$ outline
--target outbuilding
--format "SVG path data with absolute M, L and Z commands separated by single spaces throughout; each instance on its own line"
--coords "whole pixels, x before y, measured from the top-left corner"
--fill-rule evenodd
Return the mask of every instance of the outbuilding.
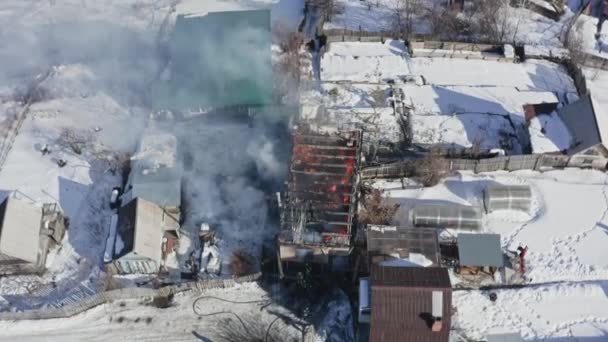
M 569 155 L 581 155 L 593 157 L 593 156 L 607 158 L 608 156 L 608 149 L 606 144 L 608 144 L 608 114 L 592 96 L 589 94 L 582 97 L 578 100 L 559 109 L 558 114 L 567 127 L 571 137 L 571 142 L 570 147 L 567 151 Z
M 412 222 L 415 227 L 441 228 L 450 229 L 475 230 L 479 230 L 482 225 L 482 209 L 478 207 L 455 204 L 427 204 L 419 205 L 413 208 L 410 213 Z
M 501 247 L 499 234 L 472 234 L 460 233 L 457 238 L 459 265 L 460 272 L 467 273 L 476 274 L 480 272 L 485 272 L 492 274 L 499 268 L 504 267 L 504 258 Z
M 497 210 L 515 210 L 529 213 L 532 203 L 532 192 L 529 185 L 490 185 L 484 191 L 484 203 L 486 212 L 490 213 Z
M 117 234 L 114 249 L 114 270 L 120 274 L 145 274 L 156 273 L 160 271 L 166 271 L 178 265 L 167 265 L 168 256 L 175 254 L 178 244 L 179 216 L 175 216 L 152 202 L 139 198 L 137 198 L 120 208 L 118 215 Z
M 11 195 L 5 199 L 0 206 L 0 275 L 42 273 L 44 269 L 47 253 L 51 244 L 61 242 L 65 229 L 64 219 L 56 204 L 45 204 L 41 207 L 26 200 L 17 198 Z
M 452 290 L 449 275 L 447 269 L 436 267 L 396 267 L 372 265 L 370 280 L 371 288 L 371 308 L 370 341 L 379 342 L 395 342 L 399 341 L 420 342 L 448 342 L 451 323 L 451 310 Z

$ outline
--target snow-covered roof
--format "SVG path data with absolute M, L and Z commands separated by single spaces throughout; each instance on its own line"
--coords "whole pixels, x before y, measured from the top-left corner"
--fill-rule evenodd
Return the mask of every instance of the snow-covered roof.
M 182 168 L 177 157 L 177 139 L 171 134 L 154 132 L 145 134 L 142 139 L 138 151 L 132 158 L 132 171 L 130 176 L 129 185 L 132 188 L 126 192 L 126 201 L 136 198 L 142 198 L 164 207 L 179 207 L 181 203 L 181 184 Z
M 131 160 L 136 161 L 137 165 L 141 168 L 141 172 L 146 172 L 162 166 L 168 167 L 172 167 L 175 165 L 177 157 L 177 140 L 175 136 L 171 134 L 162 132 L 149 132 L 142 136 L 137 153 L 132 156 Z
M 406 53 L 406 49 L 403 42 L 396 40 L 387 40 L 384 44 L 360 42 L 354 43 L 331 43 L 327 52 L 322 56 L 321 65 L 322 79 L 325 81 L 341 81 L 348 80 L 362 82 L 379 82 L 385 78 L 394 78 L 411 74 L 408 62 L 405 57 Z
M 538 154 L 565 151 L 570 147 L 571 137 L 567 127 L 556 113 L 552 113 L 550 114 L 544 114 L 536 116 L 530 120 L 528 129 L 530 136 L 530 140 L 532 147 L 532 152 Z
M 3 203 L 0 208 L 0 219 L 2 223 L 0 230 L 0 253 L 29 262 L 33 263 L 37 262 L 39 251 L 39 244 L 42 214 L 42 210 L 34 205 L 16 198 L 9 197 Z

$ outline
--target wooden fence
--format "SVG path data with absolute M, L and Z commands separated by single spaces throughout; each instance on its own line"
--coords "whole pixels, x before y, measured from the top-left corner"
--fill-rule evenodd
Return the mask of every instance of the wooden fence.
M 520 155 L 500 157 L 477 160 L 473 159 L 449 159 L 449 171 L 472 171 L 476 173 L 484 172 L 505 171 L 532 170 L 537 170 L 541 171 L 568 167 L 591 168 L 605 170 L 608 163 L 608 159 L 598 158 L 587 158 L 580 156 L 571 157 L 560 155 L 531 155 Z M 388 178 L 396 178 L 409 177 L 413 176 L 412 172 L 415 168 L 415 160 L 407 161 L 366 168 L 360 171 L 361 179 Z
M 237 284 L 255 281 L 261 277 L 261 273 L 257 273 L 251 275 L 229 279 L 215 279 L 198 281 L 163 287 L 159 289 L 143 288 L 129 288 L 113 290 L 99 293 L 83 299 L 77 303 L 66 305 L 60 308 L 49 308 L 23 311 L 21 312 L 0 312 L 0 320 L 32 320 L 41 319 L 64 318 L 70 317 L 88 310 L 99 305 L 112 301 L 154 297 L 159 296 L 166 296 L 187 291 L 201 292 L 209 289 L 234 287 Z

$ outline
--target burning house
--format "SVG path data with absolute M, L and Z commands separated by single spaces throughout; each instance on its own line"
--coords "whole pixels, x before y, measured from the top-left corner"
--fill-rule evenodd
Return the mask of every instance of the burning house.
M 333 257 L 348 256 L 351 251 L 353 236 L 353 226 L 357 197 L 357 172 L 360 163 L 361 131 L 340 132 L 332 135 L 324 135 L 301 131 L 296 131 L 293 136 L 293 151 L 287 190 L 279 204 L 281 211 L 281 230 L 278 238 L 281 272 L 285 272 L 303 262 L 309 262 L 323 269 L 334 262 Z
M 177 156 L 177 138 L 171 134 L 150 130 L 145 133 L 140 142 L 137 153 L 131 159 L 131 172 L 127 181 L 125 192 L 122 197 L 123 204 L 125 204 L 136 198 L 141 198 L 156 204 L 173 213 L 179 213 L 181 205 L 181 193 L 182 167 Z
M 173 214 L 153 203 L 137 197 L 118 210 L 117 233 L 113 251 L 113 262 L 110 267 L 118 274 L 149 274 L 164 271 L 168 272 L 177 268 L 176 259 L 176 253 L 179 242 L 179 215 Z

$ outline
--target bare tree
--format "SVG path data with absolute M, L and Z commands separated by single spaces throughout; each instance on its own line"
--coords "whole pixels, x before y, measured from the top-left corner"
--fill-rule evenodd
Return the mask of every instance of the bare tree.
M 275 41 L 277 41 L 281 51 L 274 66 L 276 76 L 274 82 L 275 93 L 281 97 L 297 91 L 301 80 L 304 63 L 307 59 L 303 54 L 302 47 L 304 43 L 304 36 L 299 32 L 294 32 L 280 26 L 274 30 Z
M 584 40 L 582 32 L 582 28 L 585 22 L 579 19 L 572 27 L 568 33 L 568 37 L 565 41 L 566 47 L 569 51 L 570 59 L 575 65 L 580 66 L 584 63 L 585 56 L 584 49 Z
M 313 0 L 312 3 L 317 6 L 320 10 L 323 17 L 324 21 L 328 22 L 332 20 L 334 16 L 339 14 L 343 12 L 342 6 L 335 0 Z
M 74 153 L 78 154 L 82 154 L 83 149 L 89 148 L 92 146 L 94 139 L 90 131 L 76 130 L 73 128 L 67 127 L 63 127 L 60 131 L 59 137 L 54 141 L 62 148 L 70 147 Z
M 434 36 L 442 40 L 456 40 L 459 36 L 470 34 L 471 28 L 471 22 L 468 18 L 434 1 L 432 8 L 427 9 L 426 17 L 431 26 L 431 31 Z
M 509 43 L 508 38 L 512 37 L 514 29 L 513 26 L 511 9 L 507 0 L 481 0 L 476 2 L 476 6 L 473 7 L 473 13 L 478 25 L 478 33 L 479 35 L 487 38 L 490 42 L 498 44 Z
M 397 36 L 405 38 L 409 38 L 414 31 L 414 20 L 416 16 L 423 13 L 422 2 L 419 0 L 393 0 L 390 6 L 392 12 L 391 21 L 391 31 Z
M 414 173 L 416 178 L 425 186 L 435 186 L 449 171 L 449 162 L 434 150 L 430 150 L 424 158 L 420 159 L 415 162 L 415 169 Z
M 363 208 L 359 213 L 359 220 L 364 223 L 371 224 L 376 224 L 383 225 L 390 224 L 395 214 L 399 208 L 399 204 L 391 204 L 380 189 L 372 189 L 370 194 L 364 197 Z

